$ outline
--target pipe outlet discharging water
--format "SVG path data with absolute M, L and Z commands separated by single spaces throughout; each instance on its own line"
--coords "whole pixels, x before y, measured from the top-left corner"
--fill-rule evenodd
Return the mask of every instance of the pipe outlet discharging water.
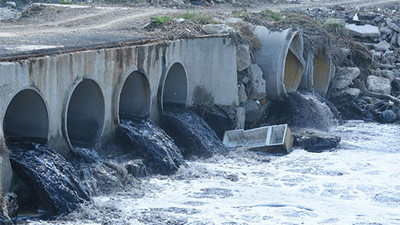
M 94 147 L 101 135 L 103 129 L 105 109 L 104 108 L 104 99 L 100 88 L 93 80 L 83 79 L 75 88 L 72 94 L 67 107 L 67 118 L 66 116 L 67 124 L 66 128 L 69 140 L 73 147 Z
M 8 145 L 9 141 L 10 142 L 22 140 L 33 140 L 42 143 L 46 143 L 48 134 L 49 126 L 49 122 L 47 110 L 46 106 L 41 96 L 35 91 L 31 89 L 26 89 L 21 91 L 13 98 L 8 106 L 3 123 L 4 136 Z
M 303 57 L 303 37 L 300 31 L 292 29 L 288 29 L 281 31 L 274 31 L 262 26 L 258 26 L 254 29 L 254 33 L 260 41 L 262 47 L 254 53 L 255 59 L 263 73 L 263 77 L 266 81 L 266 98 L 273 100 L 283 100 L 288 98 L 288 93 L 296 91 L 298 89 L 302 76 L 305 65 Z

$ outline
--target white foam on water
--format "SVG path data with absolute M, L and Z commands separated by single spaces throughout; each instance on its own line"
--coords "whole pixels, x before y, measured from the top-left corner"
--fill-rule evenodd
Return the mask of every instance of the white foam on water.
M 119 193 L 108 196 L 95 197 L 94 202 L 83 206 L 81 211 L 73 213 L 49 224 L 200 224 L 367 224 L 371 223 L 386 224 L 400 224 L 400 126 L 365 123 L 348 123 L 331 131 L 342 137 L 341 145 L 333 151 L 318 153 L 310 153 L 300 149 L 294 150 L 291 154 L 283 156 L 268 155 L 239 149 L 224 157 L 220 155 L 205 161 L 191 161 L 188 168 L 182 168 L 174 175 L 169 177 L 159 176 L 143 179 L 136 189 L 131 192 Z M 145 192 L 144 196 L 134 194 L 141 191 Z M 40 220 L 31 224 L 44 224 Z

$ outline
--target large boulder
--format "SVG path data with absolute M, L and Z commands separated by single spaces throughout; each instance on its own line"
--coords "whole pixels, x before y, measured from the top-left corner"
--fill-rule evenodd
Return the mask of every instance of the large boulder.
M 335 89 L 343 89 L 347 87 L 352 84 L 352 81 L 360 75 L 360 71 L 359 68 L 355 67 L 339 67 L 337 70 L 336 75 L 332 83 L 332 88 Z
M 242 71 L 249 67 L 251 64 L 251 54 L 249 45 L 245 44 L 241 44 L 237 46 L 236 51 L 237 70 L 238 71 Z
M 351 88 L 347 87 L 347 88 L 334 92 L 329 99 L 334 103 L 336 107 L 340 107 L 352 104 L 352 103 L 356 97 L 357 98 L 360 94 L 361 92 L 362 91 L 356 88 Z
M 295 128 L 292 134 L 292 135 L 294 139 L 293 145 L 296 147 L 304 148 L 306 150 L 310 152 L 321 152 L 324 150 L 329 150 L 337 147 L 341 140 L 341 138 L 336 136 L 330 135 L 329 133 L 313 129 L 301 129 L 297 130 Z
M 370 76 L 367 77 L 366 85 L 368 90 L 369 90 L 372 92 L 384 94 L 390 94 L 391 90 L 391 83 L 389 79 L 382 77 L 370 75 Z
M 376 38 L 380 37 L 380 32 L 378 27 L 370 25 L 362 25 L 350 24 L 346 24 L 346 26 L 345 26 L 350 32 L 352 34 L 355 36 L 363 38 Z
M 260 68 L 257 64 L 253 64 L 248 68 L 248 72 L 250 79 L 250 83 L 251 91 L 250 98 L 253 99 L 258 99 L 265 98 L 266 96 L 266 82 L 263 77 L 263 74 Z
M 380 51 L 385 51 L 389 49 L 390 48 L 390 44 L 389 43 L 385 41 L 383 41 L 379 42 L 380 43 L 374 45 L 375 50 Z
M 384 123 L 392 123 L 397 121 L 398 119 L 398 115 L 392 110 L 386 110 L 381 113 L 380 114 L 378 118 L 379 122 Z

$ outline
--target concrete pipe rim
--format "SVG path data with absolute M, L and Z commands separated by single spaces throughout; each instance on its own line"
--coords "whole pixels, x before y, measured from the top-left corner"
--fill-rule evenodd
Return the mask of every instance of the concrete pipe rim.
M 105 120 L 105 104 L 103 92 L 97 81 L 91 78 L 84 77 L 76 80 L 75 81 L 68 92 L 64 105 L 62 120 L 63 120 L 62 124 L 62 128 L 63 134 L 68 146 L 72 151 L 76 147 L 84 147 L 91 148 L 95 147 L 98 142 L 101 138 L 104 132 Z M 82 145 L 78 145 L 74 144 L 71 138 L 71 134 L 69 132 L 68 120 L 69 120 L 68 116 L 72 98 L 73 98 L 74 94 L 77 89 L 83 82 L 88 82 L 93 85 L 92 87 L 97 91 L 100 102 L 100 116 L 99 118 L 101 122 L 101 126 L 96 130 L 98 131 L 91 142 L 92 143 L 82 143 Z

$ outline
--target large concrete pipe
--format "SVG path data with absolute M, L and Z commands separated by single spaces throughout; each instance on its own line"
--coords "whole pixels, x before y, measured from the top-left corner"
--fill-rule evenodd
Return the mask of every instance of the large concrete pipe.
M 129 75 L 125 81 L 120 94 L 119 107 L 119 118 L 130 117 L 146 117 L 149 115 L 150 105 L 150 90 L 149 83 L 146 77 L 142 74 L 138 72 L 134 72 Z
M 187 101 L 187 92 L 188 94 L 187 85 L 187 80 L 186 71 L 182 64 L 178 63 L 174 63 L 169 69 L 166 74 L 161 89 L 161 105 L 162 109 L 169 104 L 175 104 L 186 105 Z
M 26 89 L 19 92 L 11 101 L 7 108 L 3 122 L 4 135 L 7 143 L 14 141 L 21 140 L 32 140 L 41 143 L 46 143 L 48 138 L 49 124 L 48 114 L 46 106 L 40 95 L 35 91 L 31 89 Z
M 261 48 L 254 53 L 255 59 L 263 73 L 263 77 L 266 81 L 266 98 L 273 100 L 283 100 L 288 97 L 287 93 L 296 91 L 300 83 L 305 65 L 303 57 L 303 37 L 300 31 L 292 29 L 288 29 L 281 31 L 274 31 L 262 26 L 258 26 L 254 29 L 254 33 L 258 38 L 261 44 Z
M 103 130 L 105 110 L 104 107 L 104 99 L 99 86 L 92 80 L 84 79 L 75 88 L 71 96 L 67 106 L 66 127 L 69 142 L 74 147 L 94 147 L 101 135 Z
M 334 72 L 334 66 L 331 57 L 327 51 L 326 47 L 320 47 L 317 51 L 313 51 L 305 52 L 306 65 L 300 85 L 301 88 L 310 91 L 314 91 L 323 96 L 327 93 L 330 81 L 333 76 Z

